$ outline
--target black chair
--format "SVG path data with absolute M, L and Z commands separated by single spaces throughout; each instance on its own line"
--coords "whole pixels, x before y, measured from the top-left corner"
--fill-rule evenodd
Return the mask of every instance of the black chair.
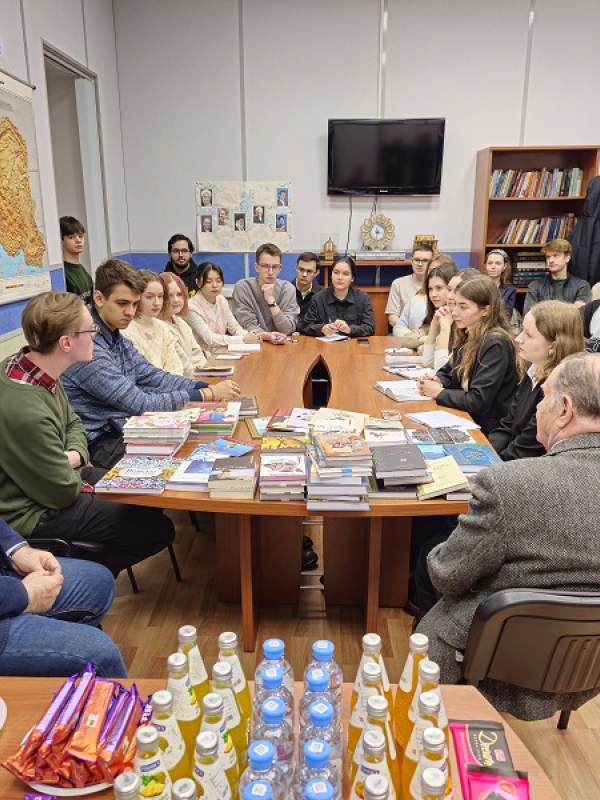
M 463 672 L 466 682 L 475 685 L 486 679 L 493 679 L 530 690 L 555 694 L 586 691 L 600 688 L 600 595 L 588 593 L 566 593 L 559 591 L 527 589 L 510 589 L 497 592 L 479 606 L 473 620 L 464 657 Z M 571 709 L 562 709 L 557 728 L 567 729 Z

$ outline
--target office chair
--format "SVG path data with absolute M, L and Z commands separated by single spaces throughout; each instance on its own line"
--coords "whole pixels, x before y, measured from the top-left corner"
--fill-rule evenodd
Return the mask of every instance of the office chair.
M 555 694 L 586 691 L 600 688 L 600 594 L 584 593 L 568 593 L 550 590 L 520 589 L 508 589 L 495 593 L 478 607 L 471 627 L 463 664 L 463 672 L 466 682 L 475 685 L 485 679 L 492 679 L 531 690 Z M 563 730 L 567 728 L 571 709 L 562 709 L 557 728 Z

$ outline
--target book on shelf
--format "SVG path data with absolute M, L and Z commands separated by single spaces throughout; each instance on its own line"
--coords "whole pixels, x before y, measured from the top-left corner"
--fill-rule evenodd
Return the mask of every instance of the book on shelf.
M 144 494 L 159 495 L 163 493 L 166 483 L 181 463 L 181 459 L 135 456 L 125 456 L 95 484 L 95 493 L 100 496 L 104 494 Z
M 491 173 L 489 195 L 490 199 L 510 199 L 537 198 L 542 199 L 562 197 L 581 197 L 583 174 L 581 167 L 557 168 L 545 168 L 533 170 L 497 169 Z
M 417 402 L 426 401 L 430 399 L 421 395 L 418 389 L 417 381 L 408 379 L 403 379 L 394 381 L 379 381 L 374 384 L 374 388 L 396 402 Z
M 511 220 L 498 239 L 498 244 L 544 244 L 556 238 L 565 238 L 570 234 L 578 220 L 572 212 L 564 216 L 547 216 L 536 218 L 517 218 Z
M 432 478 L 431 482 L 417 486 L 417 498 L 420 500 L 425 500 L 433 498 L 463 489 L 468 488 L 469 483 L 467 478 L 452 456 L 448 457 L 431 462 Z

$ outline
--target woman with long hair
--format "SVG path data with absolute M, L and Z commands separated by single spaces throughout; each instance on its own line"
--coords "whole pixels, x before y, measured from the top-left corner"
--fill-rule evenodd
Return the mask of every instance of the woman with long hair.
M 401 346 L 417 349 L 423 346 L 428 339 L 428 335 L 436 310 L 446 305 L 448 286 L 450 279 L 458 273 L 454 264 L 442 263 L 437 266 L 435 260 L 426 275 L 423 288 L 413 297 L 406 304 L 393 331 L 393 335 L 399 337 L 401 341 Z
M 508 412 L 516 390 L 522 368 L 498 289 L 488 276 L 480 276 L 459 285 L 455 297 L 455 304 L 452 315 L 456 331 L 455 342 L 448 363 L 437 372 L 435 377 L 424 377 L 419 380 L 419 387 L 422 394 L 436 400 L 438 404 L 467 411 L 485 434 L 494 429 Z
M 485 265 L 485 272 L 494 282 L 498 287 L 505 307 L 508 320 L 511 321 L 516 299 L 516 288 L 512 281 L 512 268 L 510 259 L 506 251 L 499 249 L 492 249 L 487 255 Z
M 160 319 L 165 322 L 176 337 L 179 344 L 179 354 L 181 358 L 185 377 L 191 377 L 203 367 L 207 360 L 203 350 L 197 342 L 190 327 L 184 320 L 188 313 L 188 307 L 189 299 L 187 289 L 183 281 L 176 273 L 164 272 L 159 275 L 166 284 L 167 293 L 165 296 L 162 310 L 160 314 Z
M 553 370 L 567 356 L 584 350 L 583 327 L 579 310 L 571 304 L 549 299 L 536 305 L 524 317 L 523 329 L 516 339 L 521 358 L 530 365 L 519 385 L 509 412 L 488 436 L 490 443 L 504 461 L 543 455 L 546 449 L 536 439 L 537 428 L 536 415 L 537 406 L 543 397 L 542 386 Z

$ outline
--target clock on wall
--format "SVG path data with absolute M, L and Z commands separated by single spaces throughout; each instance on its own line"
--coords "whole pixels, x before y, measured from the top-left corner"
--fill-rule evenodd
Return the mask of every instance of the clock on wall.
M 395 227 L 389 218 L 381 214 L 371 216 L 364 221 L 361 230 L 361 236 L 364 246 L 372 250 L 381 250 L 386 248 L 392 241 L 395 231 Z

